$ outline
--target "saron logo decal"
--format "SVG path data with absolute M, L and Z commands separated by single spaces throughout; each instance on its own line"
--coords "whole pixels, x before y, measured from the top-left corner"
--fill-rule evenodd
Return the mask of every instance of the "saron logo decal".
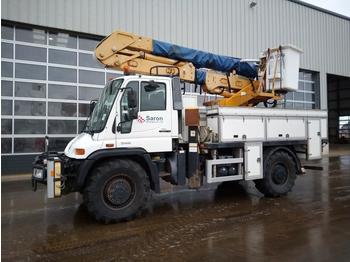
M 143 123 L 163 123 L 163 119 L 164 120 L 162 116 L 150 116 L 148 115 L 144 117 L 140 115 L 139 114 L 137 121 L 142 124 Z
M 140 115 L 139 114 L 137 121 L 142 124 L 143 123 L 145 122 L 145 119 Z

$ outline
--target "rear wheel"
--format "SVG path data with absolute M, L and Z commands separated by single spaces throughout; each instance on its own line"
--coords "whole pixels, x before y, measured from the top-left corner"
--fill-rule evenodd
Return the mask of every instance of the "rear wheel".
M 94 169 L 87 183 L 87 185 L 84 191 L 84 202 L 90 214 L 97 220 L 106 223 L 116 222 L 129 220 L 140 214 L 145 206 L 150 193 L 149 181 L 146 173 L 142 167 L 136 162 L 128 160 L 119 160 L 110 161 L 106 162 Z
M 285 195 L 292 190 L 293 186 L 294 186 L 297 172 L 296 164 L 292 157 L 287 152 L 283 151 L 277 151 L 271 154 L 266 154 L 268 159 L 264 159 L 264 175 L 263 179 L 254 181 L 257 189 L 266 196 L 275 197 Z

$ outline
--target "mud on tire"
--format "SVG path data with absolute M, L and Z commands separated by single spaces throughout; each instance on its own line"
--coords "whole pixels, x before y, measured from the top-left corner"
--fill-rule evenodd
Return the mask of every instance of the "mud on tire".
M 88 179 L 84 192 L 84 203 L 88 211 L 96 220 L 107 224 L 117 222 L 130 220 L 141 214 L 142 211 L 146 204 L 150 194 L 150 186 L 148 177 L 144 169 L 137 163 L 130 160 L 119 159 L 105 162 L 95 168 Z
M 260 192 L 266 196 L 271 197 L 275 197 L 285 195 L 292 190 L 293 186 L 294 186 L 297 172 L 296 164 L 291 156 L 286 151 L 279 150 L 271 154 L 270 155 L 268 151 L 264 156 L 264 175 L 263 179 L 258 180 L 254 181 L 256 187 Z

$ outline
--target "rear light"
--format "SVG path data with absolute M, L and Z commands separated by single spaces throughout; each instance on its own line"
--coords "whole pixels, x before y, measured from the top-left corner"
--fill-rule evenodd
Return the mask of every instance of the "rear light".
M 81 148 L 76 148 L 75 150 L 75 154 L 78 155 L 85 155 L 85 149 Z

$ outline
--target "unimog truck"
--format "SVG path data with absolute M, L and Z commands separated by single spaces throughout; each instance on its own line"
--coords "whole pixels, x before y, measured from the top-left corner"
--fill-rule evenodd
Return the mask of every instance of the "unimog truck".
M 63 153 L 47 151 L 36 157 L 33 166 L 32 184 L 35 190 L 38 182 L 47 185 L 47 198 L 55 198 L 74 192 L 82 192 L 85 205 L 90 214 L 97 220 L 106 223 L 129 220 L 140 214 L 149 199 L 151 191 L 160 194 L 160 178 L 172 184 L 198 189 L 206 184 L 241 180 L 254 181 L 257 189 L 266 196 L 273 197 L 286 195 L 293 188 L 297 175 L 302 174 L 303 170 L 300 159 L 321 159 L 322 148 L 327 142 L 327 112 L 319 110 L 291 110 L 282 108 L 285 94 L 297 90 L 300 50 L 293 46 L 288 45 L 266 50 L 258 60 L 246 60 L 199 51 L 124 32 L 114 32 L 100 42 L 95 51 L 96 58 L 107 67 L 122 71 L 126 74 L 108 82 L 97 102 L 91 102 L 91 113 L 81 134 L 69 142 Z M 185 93 L 184 83 L 190 83 L 204 93 L 204 103 L 200 103 L 197 95 Z

